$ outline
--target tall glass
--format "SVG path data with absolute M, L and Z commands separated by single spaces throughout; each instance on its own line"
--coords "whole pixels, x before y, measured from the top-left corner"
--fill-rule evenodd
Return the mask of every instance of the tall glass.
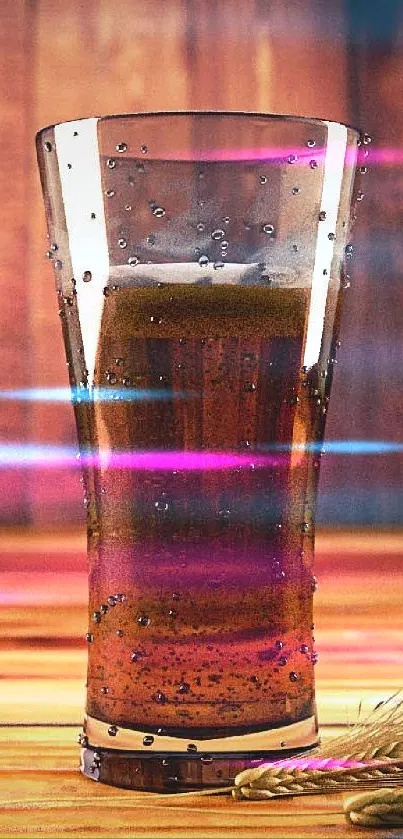
M 48 127 L 38 133 L 37 146 L 61 318 L 80 447 L 88 520 L 89 587 L 88 690 L 80 766 L 87 777 L 123 787 L 170 791 L 231 783 L 236 772 L 269 755 L 288 754 L 317 743 L 314 685 L 315 654 L 312 633 L 314 510 L 320 455 L 337 342 L 349 232 L 358 136 L 353 128 L 323 120 L 241 113 L 183 112 L 89 118 Z

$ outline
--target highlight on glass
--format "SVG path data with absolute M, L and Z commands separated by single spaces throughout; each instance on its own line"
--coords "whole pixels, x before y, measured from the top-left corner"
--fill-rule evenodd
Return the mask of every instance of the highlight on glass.
M 362 139 L 353 128 L 325 120 L 238 113 L 180 112 L 88 118 L 45 128 L 36 138 L 49 233 L 48 257 L 53 264 L 83 471 L 88 522 L 89 589 L 87 705 L 81 743 L 81 770 L 91 779 L 126 787 L 170 792 L 231 784 L 236 774 L 256 761 L 294 754 L 317 743 L 313 624 L 315 499 L 344 292 L 350 281 L 352 207 L 361 194 L 355 167 Z

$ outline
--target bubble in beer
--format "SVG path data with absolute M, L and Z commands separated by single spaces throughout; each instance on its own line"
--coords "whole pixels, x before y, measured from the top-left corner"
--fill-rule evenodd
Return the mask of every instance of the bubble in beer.
M 125 249 L 127 246 L 127 240 L 124 238 L 122 237 L 118 239 L 118 245 L 121 249 Z
M 94 636 L 92 633 L 88 632 L 87 632 L 85 636 L 85 641 L 88 643 L 92 643 L 94 640 Z
M 218 241 L 224 238 L 225 234 L 225 232 L 221 229 L 214 229 L 216 230 L 212 231 L 211 236 L 212 239 Z
M 145 615 L 141 615 L 138 619 L 138 624 L 143 627 L 145 627 L 149 626 L 151 622 L 149 617 Z
M 303 654 L 307 654 L 309 651 L 309 649 L 308 645 L 304 644 L 303 643 L 300 647 L 300 652 Z
M 290 681 L 294 683 L 298 681 L 299 680 L 299 676 L 298 675 L 295 671 L 291 671 L 289 675 L 289 677 Z
M 287 657 L 285 656 L 281 656 L 278 660 L 278 664 L 282 667 L 287 665 L 288 661 Z
M 318 653 L 314 650 L 311 655 L 311 661 L 314 666 L 317 662 L 318 660 Z
M 106 164 L 109 169 L 112 169 L 116 167 L 116 162 L 114 158 L 108 158 Z
M 115 596 L 110 596 L 107 598 L 107 602 L 110 607 L 112 607 L 116 606 L 117 601 Z
M 123 376 L 122 381 L 122 385 L 123 383 L 124 387 L 130 387 L 132 383 L 132 381 L 130 377 L 128 376 Z
M 317 580 L 315 576 L 313 574 L 311 582 L 311 589 L 313 593 L 317 590 L 318 586 Z
M 262 227 L 262 232 L 263 232 L 268 235 L 273 236 L 275 232 L 275 229 L 273 224 L 269 223 L 265 223 Z
M 121 142 L 116 145 L 116 151 L 118 151 L 120 153 L 124 153 L 127 149 L 127 145 L 125 142 Z
M 275 645 L 274 645 L 277 650 L 282 650 L 284 646 L 284 645 L 283 641 L 279 640 L 276 640 Z
M 134 256 L 129 257 L 127 261 L 130 266 L 134 266 L 138 264 L 139 262 L 140 261 L 138 256 L 136 255 L 132 255 Z
M 104 615 L 108 612 L 109 608 L 107 604 L 102 604 L 100 607 L 100 611 L 102 615 Z
M 121 638 L 122 637 L 124 636 L 124 631 L 122 629 L 118 629 L 116 632 L 116 635 Z
M 163 704 L 167 701 L 167 697 L 165 695 L 162 691 L 158 691 L 156 695 L 156 700 L 158 703 Z
M 104 695 L 107 695 L 109 692 L 109 688 L 107 686 L 103 686 L 101 689 L 101 693 Z
M 92 272 L 89 270 L 85 270 L 82 277 L 83 281 L 83 282 L 87 283 L 91 281 L 92 279 Z
M 157 217 L 157 218 L 161 218 L 165 215 L 165 211 L 166 212 L 164 208 L 160 206 L 157 206 L 152 209 L 153 215 Z
M 179 693 L 183 694 L 187 694 L 189 692 L 190 686 L 187 682 L 181 681 L 179 684 L 178 689 Z
M 101 612 L 99 611 L 95 611 L 92 617 L 94 622 L 96 623 L 100 623 L 101 619 Z

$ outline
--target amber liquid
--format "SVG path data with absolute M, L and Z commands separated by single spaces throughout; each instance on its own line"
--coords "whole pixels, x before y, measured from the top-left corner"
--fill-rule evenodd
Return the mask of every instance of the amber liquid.
M 111 749 L 119 750 L 119 727 L 183 738 L 187 741 L 240 735 L 277 728 L 308 718 L 315 713 L 313 668 L 315 660 L 312 632 L 314 502 L 318 457 L 304 449 L 304 442 L 320 441 L 323 429 L 320 398 L 302 369 L 309 304 L 309 290 L 229 286 L 164 285 L 158 288 L 119 288 L 105 298 L 96 362 L 95 384 L 117 399 L 97 400 L 80 410 L 81 441 L 103 457 L 87 473 L 90 574 L 89 652 L 87 714 L 112 726 Z M 142 781 L 127 773 L 127 761 L 118 778 L 110 771 L 100 779 L 126 786 L 167 787 L 162 781 Z

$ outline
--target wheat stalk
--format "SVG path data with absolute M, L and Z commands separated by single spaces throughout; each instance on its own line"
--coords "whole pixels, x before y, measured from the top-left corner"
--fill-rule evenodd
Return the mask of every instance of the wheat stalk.
M 375 792 L 358 794 L 350 797 L 344 801 L 344 808 L 347 819 L 351 823 L 369 827 L 374 826 L 403 826 L 403 788 L 397 789 L 385 788 L 376 790 Z

